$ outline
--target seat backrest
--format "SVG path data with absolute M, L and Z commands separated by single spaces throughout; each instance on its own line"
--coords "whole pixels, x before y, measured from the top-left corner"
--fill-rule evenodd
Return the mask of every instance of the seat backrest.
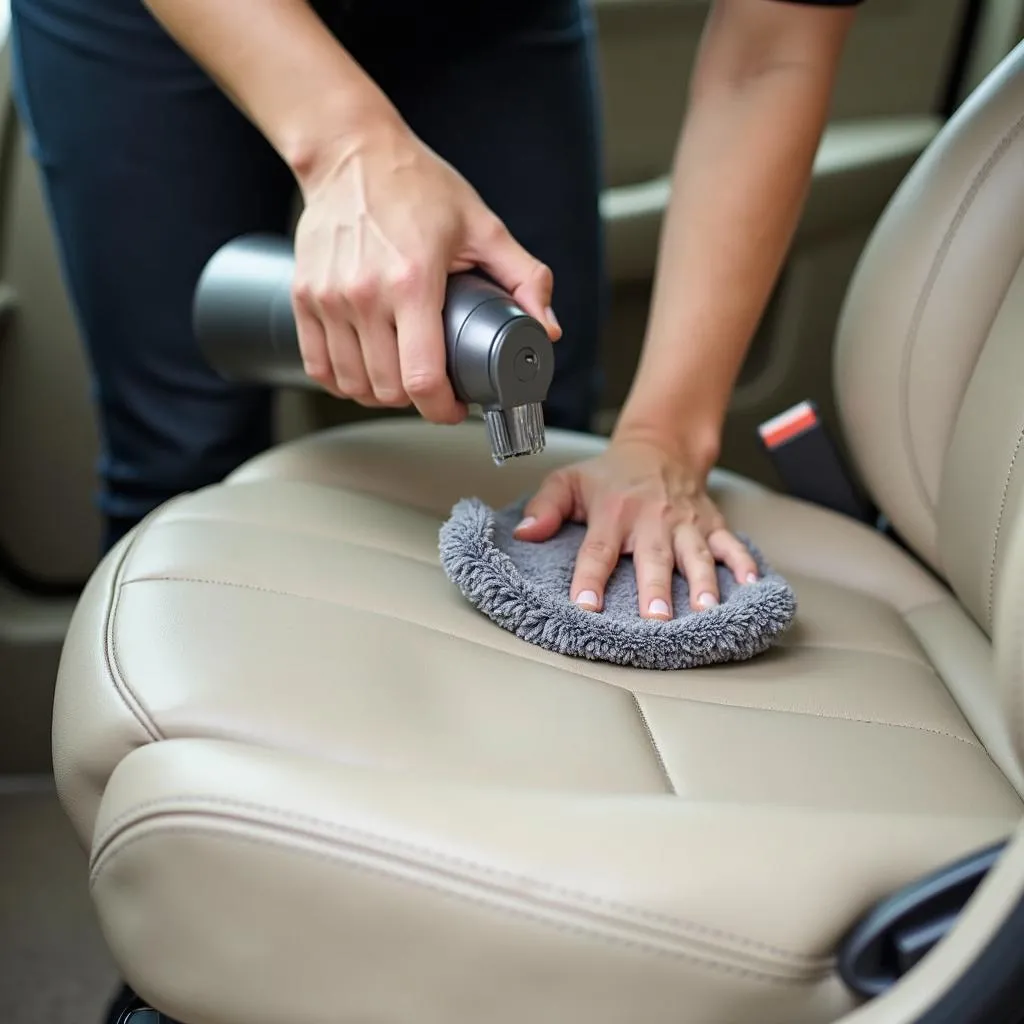
M 1001 573 L 1005 571 L 1010 536 L 1024 511 L 1024 75 L 1024 45 L 1019 44 L 953 116 L 909 174 L 891 202 L 866 247 L 848 293 L 839 324 L 834 364 L 837 402 L 849 450 L 866 485 L 901 537 L 946 580 L 981 628 L 991 637 Z

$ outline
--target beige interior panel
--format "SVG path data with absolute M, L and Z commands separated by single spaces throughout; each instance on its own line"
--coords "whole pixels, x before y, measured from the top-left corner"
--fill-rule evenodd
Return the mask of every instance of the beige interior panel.
M 808 200 L 796 238 L 797 245 L 850 226 L 859 228 L 868 219 L 874 220 L 907 169 L 939 130 L 941 119 L 933 116 L 903 117 L 848 121 L 832 124 L 826 131 L 814 166 L 814 186 Z M 607 232 L 609 273 L 616 282 L 650 279 L 661 223 L 671 193 L 671 178 L 665 174 L 641 183 L 608 188 L 602 197 L 602 213 Z
M 0 775 L 28 773 L 48 773 L 51 769 L 50 726 L 54 685 L 61 647 L 74 606 L 73 598 L 53 599 L 37 598 L 21 593 L 0 580 L 0 699 L 3 709 L 0 713 Z
M 6 483 L 0 494 L 0 545 L 24 573 L 45 581 L 79 580 L 94 566 L 99 543 L 99 517 L 93 502 L 97 440 L 84 356 L 63 284 L 34 162 L 26 151 L 24 132 L 9 132 L 3 156 L 6 170 L 3 180 L 4 217 L 0 229 L 0 281 L 13 292 L 15 310 L 9 328 L 0 339 L 0 479 Z
M 669 165 L 685 102 L 687 81 L 709 5 L 708 0 L 595 0 L 599 30 L 605 110 L 607 180 L 610 186 L 639 183 L 661 175 Z M 861 7 L 845 53 L 834 98 L 833 117 L 837 120 L 909 116 L 933 112 L 944 92 L 945 78 L 966 5 L 965 0 L 869 0 Z
M 0 546 L 20 571 L 46 581 L 80 580 L 92 567 L 98 550 L 99 520 L 92 501 L 96 440 L 83 357 L 62 287 L 32 163 L 26 157 L 20 132 L 8 134 L 4 199 L 6 211 L 0 243 L 0 280 L 17 305 L 0 338 Z M 0 773 L 43 772 L 50 770 L 50 711 L 59 653 L 74 601 L 25 594 L 0 582 L 0 698 L 5 709 L 0 717 Z
M 0 315 L 0 548 L 22 573 L 49 582 L 82 579 L 94 565 L 99 540 L 99 518 L 92 501 L 97 444 L 84 359 L 61 279 L 35 167 L 27 152 L 10 97 L 10 52 L 6 44 L 0 52 L 0 194 L 4 208 L 0 227 L 0 311 L 9 300 L 11 316 Z M 73 599 L 35 596 L 21 592 L 0 579 L 0 774 L 50 771 L 50 710 L 60 649 L 73 606 Z

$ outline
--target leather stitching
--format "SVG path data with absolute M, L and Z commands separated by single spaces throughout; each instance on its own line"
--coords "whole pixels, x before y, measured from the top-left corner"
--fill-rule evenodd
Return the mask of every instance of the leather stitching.
M 993 536 L 992 553 L 989 575 L 986 616 L 990 632 L 993 627 L 993 617 L 995 582 L 996 578 L 999 547 L 1002 527 L 1008 502 L 1011 485 L 1018 457 L 1024 445 L 1024 427 L 1022 427 L 1018 435 L 1002 490 L 1001 499 Z
M 1002 136 L 972 180 L 951 221 L 937 249 L 913 311 L 904 341 L 900 372 L 900 390 L 902 397 L 900 412 L 901 430 L 913 482 L 920 499 L 929 512 L 935 514 L 935 505 L 929 495 L 917 458 L 912 436 L 909 395 L 910 385 L 910 368 L 924 315 L 943 267 L 959 231 L 983 185 L 1024 127 L 1024 115 Z
M 323 540 L 368 551 L 382 552 L 393 557 L 408 559 L 422 565 L 441 570 L 435 551 L 430 557 L 363 539 L 358 540 L 332 532 L 308 529 L 297 530 L 292 526 L 261 521 L 256 519 L 239 518 L 236 511 L 229 517 L 220 517 L 208 513 L 186 512 L 162 520 L 161 525 L 194 522 L 211 523 L 233 529 L 237 527 L 249 527 L 263 531 L 271 531 L 291 537 L 297 537 L 304 540 Z
M 1010 699 L 1011 707 L 1017 712 L 1010 715 L 1012 729 L 1016 723 L 1017 743 L 1018 752 L 1024 751 L 1024 682 L 1022 678 L 1024 667 L 1024 622 L 1019 614 L 1014 616 L 1010 642 L 1011 656 L 1008 660 L 1011 672 L 1015 672 L 1017 679 L 1011 680 Z
M 288 845 L 282 838 L 271 839 L 233 833 L 230 840 L 273 849 L 285 849 L 289 852 L 332 864 L 340 862 L 352 870 L 427 889 L 443 897 L 538 924 L 556 932 L 600 941 L 608 945 L 689 963 L 716 972 L 778 985 L 805 985 L 824 980 L 831 971 L 824 969 L 801 976 L 774 974 L 766 970 L 743 967 L 658 945 L 652 942 L 609 934 L 585 923 L 569 924 L 544 916 L 540 908 L 523 906 L 512 908 L 500 905 L 482 895 L 472 896 L 420 879 L 412 879 L 378 865 L 370 865 L 344 857 L 339 850 L 330 854 Z M 230 837 L 211 828 L 175 827 L 161 830 L 164 835 L 194 836 L 224 841 Z M 148 837 L 144 834 L 131 838 L 115 851 L 115 856 Z
M 326 835 L 292 828 L 293 834 L 319 840 L 345 842 L 356 849 L 408 858 L 414 867 L 430 867 L 451 872 L 471 872 L 459 880 L 478 881 L 487 879 L 534 894 L 539 893 L 603 912 L 632 917 L 651 926 L 679 930 L 679 939 L 696 938 L 733 944 L 754 954 L 768 954 L 791 961 L 794 968 L 825 969 L 833 962 L 832 957 L 814 957 L 674 916 L 632 906 L 439 852 L 411 843 L 345 826 L 318 817 L 273 808 L 249 801 L 194 795 L 182 795 L 145 802 L 122 814 L 106 828 L 94 847 L 91 870 L 91 884 L 110 859 L 142 834 L 114 847 L 117 834 L 134 825 L 141 826 L 145 822 L 138 820 L 140 813 L 200 813 L 191 808 L 182 808 L 181 803 L 192 803 L 212 808 L 207 814 L 219 809 L 232 814 L 262 814 L 279 821 L 237 818 L 238 822 L 267 828 L 276 827 L 288 830 L 287 821 L 322 830 Z
M 933 665 L 925 658 L 913 654 L 867 646 L 856 645 L 839 642 L 832 643 L 828 642 L 788 641 L 783 637 L 776 642 L 777 648 L 795 651 L 825 651 L 856 655 L 858 657 L 873 657 L 896 660 L 914 665 L 932 674 L 937 674 Z
M 666 698 L 698 704 L 732 708 L 738 710 L 757 711 L 805 716 L 892 728 L 907 729 L 952 739 L 962 744 L 984 750 L 976 739 L 922 724 L 852 716 L 842 714 L 774 707 L 765 705 L 746 705 L 717 700 L 707 700 L 686 696 L 673 696 Z M 340 602 L 284 590 L 240 582 L 197 577 L 165 576 L 148 576 L 130 581 L 123 586 L 157 582 L 168 582 L 230 587 L 300 600 L 321 602 L 349 607 Z M 363 612 L 428 629 L 459 642 L 477 645 L 505 656 L 540 662 L 557 671 L 570 673 L 599 685 L 614 686 L 621 691 L 632 693 L 623 687 L 587 673 L 581 669 L 561 665 L 553 666 L 525 652 L 515 656 L 478 640 L 431 626 L 426 626 L 377 610 L 357 609 Z
M 124 706 L 152 740 L 159 740 L 164 738 L 159 728 L 149 714 L 140 698 L 128 681 L 121 665 L 116 636 L 116 621 L 127 565 L 132 552 L 142 536 L 149 530 L 158 509 L 141 521 L 132 540 L 126 545 L 119 559 L 110 587 L 104 619 L 104 660 L 108 676 L 115 692 Z
M 630 691 L 641 726 L 647 737 L 661 773 L 666 781 L 669 794 L 678 795 L 670 773 L 646 714 L 643 709 L 637 693 Z

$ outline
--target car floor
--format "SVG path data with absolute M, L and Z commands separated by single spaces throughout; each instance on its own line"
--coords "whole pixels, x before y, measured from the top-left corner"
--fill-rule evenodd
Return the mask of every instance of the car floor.
M 57 800 L 51 779 L 8 780 L 0 779 L 0 1021 L 4 1024 L 100 1024 L 104 1010 L 117 986 L 117 977 L 94 916 L 87 891 L 87 861 Z

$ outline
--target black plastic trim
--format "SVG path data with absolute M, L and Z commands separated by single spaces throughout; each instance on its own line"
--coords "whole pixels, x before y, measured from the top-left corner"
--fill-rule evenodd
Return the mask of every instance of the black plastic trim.
M 946 83 L 938 113 L 947 120 L 955 112 L 959 104 L 959 96 L 973 48 L 977 38 L 982 14 L 987 0 L 968 0 L 961 23 L 956 47 L 946 79 Z M 1001 0 L 991 0 L 991 2 L 1001 2 Z
M 1005 839 L 939 869 L 899 890 L 876 904 L 851 930 L 840 946 L 838 957 L 838 971 L 845 984 L 857 995 L 869 998 L 879 995 L 891 988 L 938 944 L 952 928 L 964 907 L 1007 846 Z

